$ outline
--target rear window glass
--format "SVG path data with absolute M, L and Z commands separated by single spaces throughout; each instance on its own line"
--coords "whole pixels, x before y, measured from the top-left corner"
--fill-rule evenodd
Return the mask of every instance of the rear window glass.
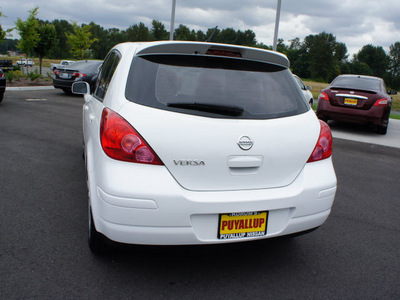
M 136 103 L 161 109 L 189 114 L 220 118 L 267 119 L 294 115 L 306 112 L 309 108 L 290 71 L 283 67 L 265 63 L 237 59 L 195 55 L 146 55 L 134 58 L 128 78 L 126 90 L 126 98 Z
M 98 67 L 101 65 L 102 61 L 81 61 L 70 64 L 64 68 L 74 70 L 79 70 L 83 71 L 84 70 L 88 72 L 96 72 Z
M 342 76 L 344 77 L 337 77 L 331 84 L 332 87 L 340 88 L 353 89 L 365 90 L 370 91 L 370 90 L 375 91 L 380 91 L 381 89 L 381 84 L 380 80 L 374 78 L 356 77 L 348 77 Z

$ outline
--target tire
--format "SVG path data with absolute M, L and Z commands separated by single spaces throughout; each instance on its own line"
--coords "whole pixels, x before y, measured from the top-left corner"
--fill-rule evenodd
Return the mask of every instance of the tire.
M 4 93 L 0 93 L 0 103 L 1 103 L 4 97 Z
M 388 119 L 383 120 L 382 124 L 380 125 L 376 125 L 376 131 L 378 134 L 385 135 L 387 132 L 388 127 L 389 123 L 389 117 L 386 118 Z M 390 115 L 390 112 L 389 113 Z
M 329 119 L 326 117 L 321 116 L 317 115 L 318 119 L 322 120 L 323 121 L 328 124 Z
M 109 253 L 110 251 L 110 247 L 105 241 L 105 239 L 103 235 L 102 235 L 96 230 L 90 206 L 90 203 L 89 206 L 89 215 L 88 230 L 89 228 L 88 237 L 88 242 L 90 250 L 96 255 L 102 256 Z
M 313 99 L 310 99 L 309 102 L 310 107 L 313 108 L 313 101 L 314 103 Z
M 71 89 L 65 88 L 62 89 L 66 95 L 71 95 L 72 93 Z
M 377 133 L 383 135 L 385 135 L 387 132 L 388 125 L 377 125 L 376 130 Z

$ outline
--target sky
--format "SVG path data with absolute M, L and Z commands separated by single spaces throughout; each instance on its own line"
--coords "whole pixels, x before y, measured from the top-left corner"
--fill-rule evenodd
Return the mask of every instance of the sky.
M 350 57 L 365 45 L 382 46 L 388 54 L 390 45 L 400 40 L 400 0 L 338 0 L 334 1 L 310 0 L 281 0 L 281 11 L 278 38 L 283 39 L 285 44 L 290 45 L 289 40 L 299 37 L 302 42 L 306 36 L 323 32 L 332 33 L 338 42 L 346 43 Z M 13 28 L 18 17 L 25 21 L 29 10 L 39 6 L 38 19 L 52 21 L 56 19 L 61 19 L 88 24 L 92 21 L 106 29 L 113 28 L 124 30 L 130 26 L 142 22 L 150 28 L 153 19 L 163 22 L 168 32 L 170 28 L 172 0 L 40 0 L 0 0 L 0 10 L 5 17 L 0 18 L 0 23 L 4 29 Z M 176 0 L 175 28 L 182 24 L 192 29 L 205 31 L 216 26 L 220 29 L 231 28 L 238 30 L 245 30 L 250 29 L 255 32 L 257 41 L 269 45 L 273 45 L 277 0 Z M 19 38 L 18 32 L 13 31 L 13 38 Z

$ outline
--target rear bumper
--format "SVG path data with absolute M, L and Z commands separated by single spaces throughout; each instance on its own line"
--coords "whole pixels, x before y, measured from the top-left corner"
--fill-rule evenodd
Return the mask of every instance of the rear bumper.
M 213 244 L 231 242 L 239 242 L 280 236 L 304 231 L 315 228 L 324 223 L 330 213 L 336 190 L 336 178 L 331 158 L 313 163 L 308 163 L 294 182 L 288 186 L 273 189 L 208 192 L 189 191 L 182 188 L 174 179 L 164 166 L 133 165 L 131 169 L 126 169 L 126 163 L 114 161 L 106 158 L 97 161 L 93 171 L 88 173 L 91 206 L 96 229 L 110 239 L 119 243 L 162 245 L 195 244 Z M 224 240 L 218 239 L 219 214 L 239 212 L 255 212 L 258 211 L 269 211 L 266 236 L 239 238 Z
M 72 80 L 61 80 L 54 78 L 53 79 L 53 86 L 56 88 L 66 89 L 64 88 L 70 89 L 72 88 L 72 84 L 76 81 Z
M 370 109 L 366 110 L 357 109 L 349 107 L 349 108 L 344 107 L 332 106 L 329 101 L 323 100 L 319 100 L 316 113 L 319 119 L 324 119 L 335 120 L 347 122 L 371 124 L 380 125 L 386 125 L 390 114 L 390 107 L 382 107 L 372 106 Z

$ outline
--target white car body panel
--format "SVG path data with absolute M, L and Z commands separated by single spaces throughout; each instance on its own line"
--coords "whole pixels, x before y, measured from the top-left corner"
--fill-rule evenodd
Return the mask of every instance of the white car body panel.
M 90 206 L 97 231 L 111 240 L 123 243 L 164 245 L 238 242 L 289 234 L 316 228 L 325 222 L 330 213 L 336 190 L 336 178 L 331 157 L 317 162 L 306 163 L 318 139 L 320 131 L 319 122 L 312 110 L 297 116 L 265 120 L 245 120 L 210 118 L 161 110 L 129 102 L 125 96 L 125 88 L 131 62 L 136 53 L 150 51 L 152 46 L 165 43 L 124 44 L 116 46 L 122 58 L 112 79 L 103 102 L 98 101 L 94 96 L 86 94 L 83 110 L 83 127 Z M 124 118 L 137 130 L 163 161 L 164 166 L 145 165 L 115 160 L 105 155 L 100 142 L 100 121 L 104 107 L 108 107 Z M 224 240 L 217 238 L 219 215 L 225 213 L 269 211 L 266 236 Z M 249 136 L 255 143 L 247 152 L 239 148 L 237 141 L 242 136 Z M 279 62 L 284 62 L 286 58 L 281 54 L 268 53 L 268 57 L 274 57 Z M 184 165 L 183 161 L 203 161 L 204 165 Z M 263 57 L 263 53 L 249 49 L 252 58 Z

